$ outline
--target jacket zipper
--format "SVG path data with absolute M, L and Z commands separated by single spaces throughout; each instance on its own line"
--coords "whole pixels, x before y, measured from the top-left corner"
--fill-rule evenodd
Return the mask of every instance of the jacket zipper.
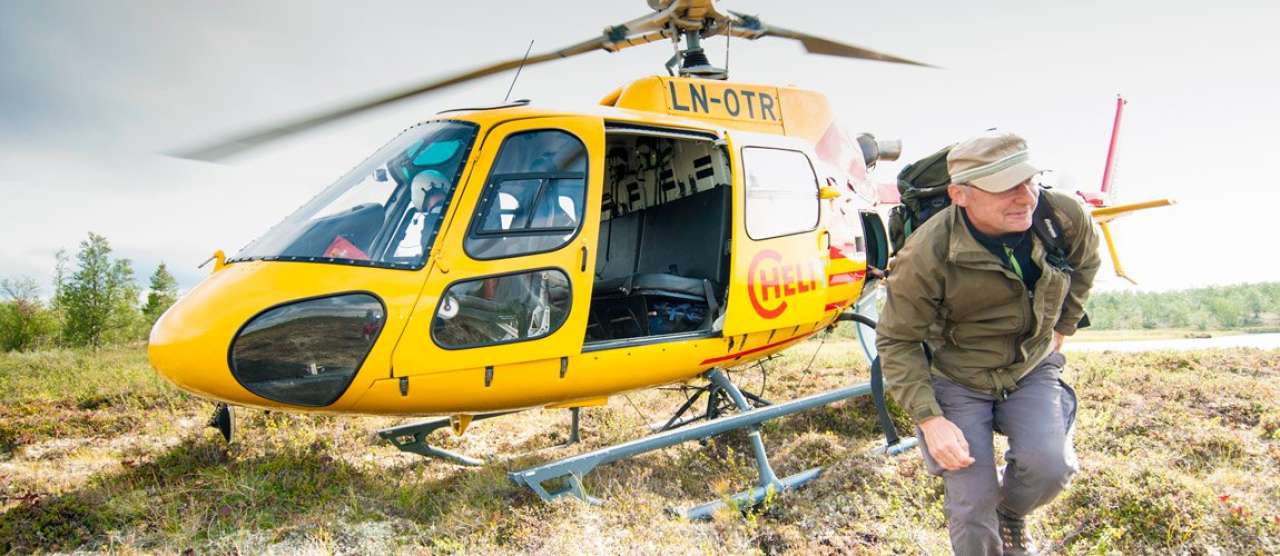
M 1019 327 L 1019 331 L 1013 338 L 1011 344 L 1011 357 L 1005 368 L 1017 363 L 1020 356 L 1020 346 L 1027 336 L 1026 328 L 1034 313 L 1034 291 L 1030 289 L 1006 266 L 997 264 L 990 264 L 983 260 L 977 264 L 955 261 L 963 266 L 978 270 L 996 270 L 1001 272 L 1009 279 L 1017 283 L 1017 287 L 1021 287 L 1024 291 L 1028 300 L 1027 304 L 1023 307 L 1022 317 Z
M 1034 309 L 1035 291 L 1027 288 L 1024 283 L 1023 287 L 1026 291 L 1027 303 L 1025 307 L 1024 317 L 1020 327 L 1020 333 L 1015 336 L 1014 343 L 1013 358 L 1009 365 L 1011 366 L 1020 362 L 1022 345 L 1026 340 L 1028 336 L 1028 324 L 1031 323 L 1035 313 Z

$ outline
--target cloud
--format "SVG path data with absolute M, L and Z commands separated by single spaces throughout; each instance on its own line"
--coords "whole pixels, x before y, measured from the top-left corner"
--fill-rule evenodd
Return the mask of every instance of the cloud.
M 434 3 L 407 0 L 364 5 L 242 0 L 206 4 L 159 1 L 110 5 L 90 2 L 0 2 L 0 125 L 0 275 L 51 273 L 54 251 L 74 248 L 90 230 L 107 235 L 118 252 L 145 264 L 166 260 L 187 288 L 204 273 L 188 270 L 218 248 L 232 254 L 403 129 L 446 107 L 486 104 L 503 98 L 511 75 L 497 76 L 280 141 L 222 167 L 155 155 L 493 60 L 520 55 L 532 37 L 537 51 L 576 42 L 644 11 L 643 5 L 588 1 L 557 3 Z M 1128 269 L 1145 282 L 1175 287 L 1241 279 L 1279 279 L 1280 271 L 1255 253 L 1258 238 L 1268 237 L 1267 219 L 1232 214 L 1242 206 L 1275 206 L 1280 190 L 1257 187 L 1260 161 L 1267 159 L 1280 109 L 1273 94 L 1280 80 L 1266 68 L 1280 53 L 1257 4 L 1221 6 L 1209 14 L 1197 7 L 1154 2 L 987 9 L 944 3 L 877 4 L 874 18 L 863 17 L 868 7 L 818 0 L 807 12 L 783 11 L 774 2 L 735 0 L 734 9 L 763 16 L 767 21 L 943 65 L 938 71 L 803 55 L 795 43 L 733 41 L 730 68 L 736 81 L 794 84 L 825 91 L 849 128 L 905 140 L 904 163 L 994 124 L 1027 136 L 1037 157 L 1091 185 L 1100 177 L 1115 92 L 1123 92 L 1132 99 L 1122 136 L 1120 186 L 1127 199 L 1170 196 L 1184 200 L 1181 216 L 1137 215 L 1116 225 Z M 590 107 L 611 88 L 660 70 L 669 47 L 656 45 L 611 54 L 597 53 L 532 68 L 523 73 L 514 93 L 541 106 Z M 1241 272 L 1209 273 L 1192 269 L 1226 260 Z M 715 64 L 724 58 L 723 39 L 705 43 Z M 883 165 L 877 179 L 890 180 L 901 163 Z

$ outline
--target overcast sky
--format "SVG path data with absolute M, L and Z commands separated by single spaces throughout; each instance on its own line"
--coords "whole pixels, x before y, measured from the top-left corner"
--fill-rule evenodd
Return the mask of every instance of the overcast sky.
M 315 130 L 218 165 L 172 158 L 157 154 L 523 52 L 531 39 L 537 52 L 578 42 L 648 10 L 644 1 L 470 2 L 125 2 L 8 0 L 0 9 L 0 277 L 30 275 L 48 287 L 57 249 L 73 251 L 90 230 L 108 236 L 118 255 L 132 259 L 141 282 L 164 260 L 187 289 L 207 272 L 194 269 L 218 247 L 232 254 L 399 132 L 445 108 L 501 101 L 512 76 L 496 76 Z M 1280 121 L 1280 42 L 1273 33 L 1280 9 L 1271 2 L 943 2 L 731 0 L 721 7 L 760 15 L 765 21 L 943 66 L 934 70 L 808 55 L 790 41 L 731 42 L 729 65 L 734 81 L 791 84 L 827 92 L 848 129 L 904 139 L 906 161 L 993 126 L 1026 136 L 1037 162 L 1072 177 L 1080 188 L 1098 188 L 1117 92 L 1128 98 L 1116 181 L 1121 202 L 1174 196 L 1179 206 L 1124 218 L 1114 226 L 1127 270 L 1148 290 L 1280 279 L 1273 231 L 1280 195 L 1275 169 Z M 593 104 L 612 89 L 637 77 L 661 72 L 671 48 L 655 44 L 614 54 L 600 52 L 526 69 L 513 96 L 531 98 L 535 105 L 569 108 Z M 717 37 L 705 43 L 713 63 L 724 63 L 725 40 Z M 1106 265 L 1102 288 L 1123 288 Z M 892 181 L 897 163 L 877 170 L 880 181 Z

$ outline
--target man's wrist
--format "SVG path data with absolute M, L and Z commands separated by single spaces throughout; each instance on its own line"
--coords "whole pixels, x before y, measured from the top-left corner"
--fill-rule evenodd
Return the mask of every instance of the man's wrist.
M 912 409 L 911 414 L 914 422 L 918 425 L 931 418 L 943 416 L 943 413 L 936 401 L 930 400 L 931 403 L 921 405 Z

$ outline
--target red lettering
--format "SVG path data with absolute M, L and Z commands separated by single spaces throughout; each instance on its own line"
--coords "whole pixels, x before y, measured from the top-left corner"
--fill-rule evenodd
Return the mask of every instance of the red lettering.
M 770 291 L 774 292 L 772 297 L 777 298 L 783 297 L 783 290 L 780 284 L 777 268 L 767 269 L 760 270 L 760 289 L 763 300 L 770 300 Z
M 747 286 L 749 300 L 754 310 L 762 317 L 768 319 L 777 318 L 787 309 L 787 302 L 781 301 L 774 307 L 766 307 L 763 302 L 768 300 L 769 289 L 773 289 L 774 296 L 781 299 L 782 293 L 778 283 L 778 264 L 781 260 L 781 255 L 775 251 L 769 250 L 763 250 L 755 255 L 748 270 L 748 281 Z M 771 262 L 774 268 L 766 269 L 760 267 L 767 262 Z M 769 279 L 768 270 L 772 271 L 772 279 Z
M 781 315 L 789 307 L 785 298 L 817 290 L 817 281 L 820 276 L 825 279 L 825 273 L 821 259 L 784 265 L 782 254 L 772 250 L 762 250 L 754 256 L 748 270 L 748 295 L 753 308 L 759 315 L 767 319 L 772 319 Z M 765 305 L 771 301 L 777 306 Z
M 811 268 L 810 272 L 806 273 L 806 269 L 804 265 L 797 265 L 797 270 L 798 280 L 797 289 L 801 294 L 813 290 L 811 275 L 812 276 Z

